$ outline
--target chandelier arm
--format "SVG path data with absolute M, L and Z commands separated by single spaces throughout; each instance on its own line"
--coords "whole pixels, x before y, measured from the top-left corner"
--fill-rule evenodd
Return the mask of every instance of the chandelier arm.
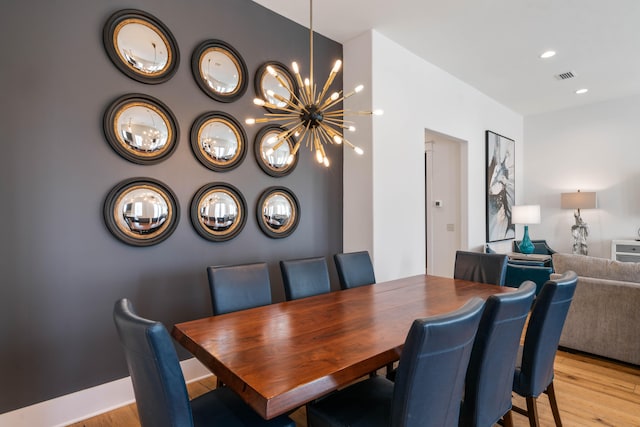
M 321 124 L 319 128 L 319 132 L 323 137 L 323 138 L 326 142 L 324 143 L 333 144 L 334 142 L 333 137 L 334 136 L 330 134 L 336 132 L 324 124 Z
M 305 86 L 302 80 L 301 76 L 297 70 L 297 65 L 294 66 L 295 62 L 291 65 L 294 69 L 294 74 L 297 82 L 300 89 L 300 99 L 303 101 L 302 104 L 307 104 L 310 102 L 309 101 L 306 97 Z
M 310 145 L 311 141 L 310 143 L 309 137 L 310 139 L 310 134 L 309 130 L 310 128 L 308 123 L 307 125 L 305 125 L 304 129 L 298 140 L 298 145 L 300 142 L 304 142 L 306 146 L 307 145 Z
M 276 117 L 287 118 L 291 117 L 291 114 L 289 113 L 265 113 L 264 116 L 267 117 Z M 290 111 L 293 113 L 298 113 L 298 111 Z
M 321 101 L 324 97 L 328 89 L 333 82 L 338 72 L 333 70 L 335 69 L 332 69 L 327 80 L 324 85 L 323 89 L 318 98 L 318 101 Z
M 330 105 L 330 104 L 339 102 L 344 98 L 339 98 L 341 93 L 342 93 L 342 90 L 335 92 L 339 95 L 334 99 L 333 100 L 331 96 L 326 99 L 321 105 L 319 108 L 322 109 L 328 108 Z
M 288 91 L 291 96 L 295 99 L 298 104 L 303 105 L 304 105 L 292 89 L 289 88 L 289 87 L 276 72 L 275 77 L 282 86 L 284 88 Z
M 303 106 L 298 105 L 293 103 L 289 100 L 285 98 L 278 94 L 274 93 L 273 92 L 273 97 L 282 102 L 284 102 L 288 105 L 296 110 L 297 113 Z

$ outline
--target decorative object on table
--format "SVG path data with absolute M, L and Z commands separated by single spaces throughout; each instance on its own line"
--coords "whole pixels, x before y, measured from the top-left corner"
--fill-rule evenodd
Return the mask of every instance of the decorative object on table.
M 199 235 L 208 240 L 218 242 L 230 240 L 237 236 L 245 226 L 247 213 L 246 202 L 241 192 L 235 187 L 230 184 L 221 182 L 213 182 L 203 186 L 197 191 L 192 200 L 190 214 L 192 223 Z
M 106 139 L 114 150 L 124 158 L 134 163 L 144 165 L 157 163 L 171 156 L 177 146 L 179 130 L 177 120 L 169 108 L 158 99 L 144 94 L 130 94 L 119 97 L 109 106 L 104 115 L 103 122 L 103 128 Z
M 115 237 L 128 244 L 135 246 L 149 246 L 162 242 L 174 232 L 179 220 L 179 206 L 175 195 L 168 186 L 157 180 L 150 178 L 131 178 L 120 182 L 109 192 L 105 200 L 103 211 L 104 218 L 108 229 Z
M 291 155 L 295 143 L 292 135 L 285 139 L 285 143 L 279 145 L 277 137 L 285 128 L 274 125 L 267 125 L 260 130 L 255 137 L 254 146 L 254 151 L 257 163 L 264 172 L 273 177 L 281 177 L 290 174 L 295 168 L 298 162 L 298 155 Z M 277 149 L 273 148 L 278 145 Z
M 300 216 L 300 209 L 298 200 L 294 193 L 287 188 L 274 186 L 266 189 L 260 197 L 257 203 L 256 212 L 259 226 L 266 235 L 273 238 L 283 238 L 288 236 L 294 232 L 298 225 Z
M 514 205 L 512 211 L 512 220 L 513 224 L 524 224 L 524 232 L 522 240 L 519 245 L 520 252 L 524 254 L 530 254 L 534 253 L 534 245 L 529 237 L 528 226 L 531 224 L 540 224 L 540 205 Z
M 192 126 L 190 136 L 192 150 L 199 161 L 206 167 L 217 172 L 223 172 L 231 170 L 239 166 L 246 156 L 247 146 L 247 136 L 242 126 L 232 115 L 219 111 L 203 113 L 197 118 Z
M 341 91 L 329 94 L 329 90 L 342 65 L 342 60 L 337 60 L 320 92 L 314 79 L 313 28 L 313 1 L 310 0 L 310 23 L 309 27 L 310 61 L 310 77 L 302 81 L 297 63 L 293 61 L 292 66 L 297 84 L 300 88 L 300 94 L 296 97 L 295 88 L 287 81 L 288 75 L 272 65 L 266 67 L 269 74 L 288 92 L 288 96 L 282 96 L 274 90 L 267 90 L 267 96 L 254 99 L 254 104 L 267 108 L 270 112 L 263 118 L 250 118 L 246 120 L 246 124 L 264 123 L 276 121 L 282 123 L 286 130 L 280 133 L 275 149 L 279 148 L 278 144 L 284 144 L 289 136 L 295 135 L 298 139 L 291 155 L 295 156 L 302 142 L 315 152 L 317 161 L 328 167 L 329 161 L 324 148 L 324 144 L 347 144 L 359 155 L 364 151 L 343 137 L 343 130 L 356 131 L 351 121 L 345 120 L 345 116 L 349 114 L 362 115 L 382 114 L 381 110 L 370 111 L 348 112 L 340 108 L 340 104 L 346 99 L 362 90 L 363 86 L 359 85 L 352 91 L 345 94 Z M 275 99 L 277 104 L 270 102 Z
M 511 239 L 515 238 L 515 226 L 512 220 L 512 207 L 515 203 L 515 141 L 490 131 L 486 131 L 486 163 L 487 167 L 486 178 L 487 182 L 486 193 L 486 226 L 487 242 Z
M 134 80 L 148 84 L 157 84 L 169 80 L 177 71 L 179 64 L 179 52 L 177 43 L 171 32 L 162 22 L 152 15 L 144 11 L 133 9 L 126 9 L 115 12 L 107 21 L 103 30 L 103 43 L 109 57 L 116 67 L 126 75 Z
M 196 82 L 206 95 L 217 101 L 227 103 L 235 101 L 245 93 L 247 86 L 248 71 L 244 60 L 238 51 L 231 45 L 221 40 L 212 39 L 203 42 L 197 46 L 192 55 L 192 72 Z
M 593 209 L 597 207 L 596 192 L 583 192 L 579 191 L 572 193 L 561 193 L 561 209 L 574 209 L 575 224 L 571 228 L 571 233 L 574 241 L 572 249 L 573 254 L 577 254 L 588 255 L 587 237 L 589 232 L 588 224 L 582 220 L 580 210 L 583 209 Z

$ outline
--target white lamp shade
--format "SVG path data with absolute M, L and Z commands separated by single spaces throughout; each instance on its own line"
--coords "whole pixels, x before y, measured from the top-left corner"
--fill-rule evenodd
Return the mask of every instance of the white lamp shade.
M 573 193 L 561 193 L 561 209 L 593 209 L 597 207 L 596 192 L 582 192 L 578 191 Z
M 541 220 L 540 209 L 540 205 L 516 205 L 512 207 L 512 222 L 515 224 L 539 224 Z

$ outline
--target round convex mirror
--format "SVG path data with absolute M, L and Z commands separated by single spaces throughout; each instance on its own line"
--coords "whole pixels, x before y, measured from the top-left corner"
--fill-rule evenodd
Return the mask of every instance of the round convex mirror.
M 193 198 L 191 206 L 191 219 L 195 229 L 205 239 L 218 242 L 232 239 L 240 233 L 246 222 L 246 202 L 239 190 L 227 183 L 210 183 L 200 188 Z
M 219 172 L 227 171 L 235 168 L 243 161 L 246 154 L 246 135 L 240 123 L 232 116 L 223 112 L 211 112 L 201 115 L 194 123 L 191 130 L 191 143 L 194 153 L 203 165 L 212 170 Z
M 103 31 L 103 40 L 107 53 L 114 64 L 126 75 L 140 82 L 151 84 L 160 83 L 169 79 L 175 74 L 179 63 L 179 53 L 176 41 L 167 27 L 154 16 L 142 11 L 133 9 L 125 9 L 115 13 L 108 19 Z
M 175 195 L 167 186 L 159 181 L 148 178 L 136 178 L 122 181 L 112 189 L 105 200 L 104 211 L 105 221 L 109 230 L 119 239 L 128 244 L 136 246 L 149 246 L 163 241 L 175 230 L 179 216 L 179 209 Z
M 231 102 L 243 95 L 247 86 L 247 67 L 242 57 L 232 46 L 220 40 L 207 40 L 199 45 L 195 50 L 192 57 L 192 71 L 195 79 L 200 88 L 210 97 L 221 102 Z
M 126 159 L 138 164 L 152 164 L 163 160 L 172 154 L 177 144 L 178 130 L 177 121 L 167 106 L 157 99 L 143 94 L 134 94 L 121 97 L 115 100 L 106 111 L 103 123 L 103 127 L 107 140 L 114 150 Z
M 284 108 L 288 105 L 283 99 L 293 103 L 296 103 L 293 94 L 297 94 L 297 86 L 293 77 L 289 70 L 284 64 L 275 61 L 271 61 L 265 63 L 258 68 L 254 82 L 256 95 L 268 103 L 274 105 L 279 108 Z M 264 108 L 271 112 L 277 111 L 266 106 Z
M 283 238 L 288 236 L 295 231 L 299 222 L 300 210 L 298 201 L 295 195 L 288 189 L 284 187 L 271 187 L 264 191 L 258 201 L 257 208 L 258 223 L 262 231 L 268 236 L 274 238 Z
M 269 125 L 262 128 L 257 134 L 254 143 L 254 152 L 257 161 L 262 170 L 270 176 L 279 177 L 289 175 L 295 168 L 298 161 L 298 155 L 293 153 L 294 144 L 293 137 L 279 138 L 282 133 L 287 131 L 285 128 L 273 125 Z

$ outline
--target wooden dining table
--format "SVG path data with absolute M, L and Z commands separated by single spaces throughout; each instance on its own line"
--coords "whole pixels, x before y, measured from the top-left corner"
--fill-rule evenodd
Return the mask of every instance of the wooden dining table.
M 406 336 L 414 319 L 443 314 L 457 309 L 473 297 L 487 298 L 494 294 L 515 291 L 511 288 L 427 275 L 419 275 L 411 277 L 230 313 L 176 324 L 171 335 L 266 420 L 288 412 L 331 392 L 399 359 Z

